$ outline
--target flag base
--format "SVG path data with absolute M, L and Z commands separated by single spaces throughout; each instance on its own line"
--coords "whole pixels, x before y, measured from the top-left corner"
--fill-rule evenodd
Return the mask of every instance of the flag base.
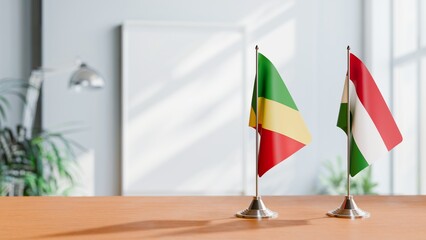
M 326 214 L 331 217 L 348 218 L 354 219 L 355 218 L 367 218 L 371 215 L 369 213 L 362 210 L 357 206 L 354 200 L 352 195 L 348 195 L 350 196 L 345 196 L 345 198 L 341 206 L 333 211 L 330 211 Z
M 279 215 L 277 213 L 272 211 L 267 208 L 263 202 L 260 197 L 254 197 L 249 207 L 246 209 L 237 213 L 236 212 L 236 217 L 243 218 L 254 218 L 258 219 L 267 218 L 275 218 Z

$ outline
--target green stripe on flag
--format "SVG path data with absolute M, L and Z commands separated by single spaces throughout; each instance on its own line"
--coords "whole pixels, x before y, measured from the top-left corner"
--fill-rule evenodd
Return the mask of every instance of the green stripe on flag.
M 360 151 L 355 141 L 352 136 L 351 149 L 350 175 L 353 177 L 365 168 L 369 166 L 368 162 L 366 160 Z
M 341 103 L 340 106 L 338 118 L 337 125 L 340 128 L 346 133 L 347 133 L 347 113 L 348 103 Z
M 275 101 L 285 105 L 293 109 L 298 110 L 295 103 L 292 98 L 289 92 L 277 70 L 271 62 L 265 56 L 258 52 L 258 74 L 259 86 L 258 97 L 263 97 L 273 101 Z M 256 101 L 255 96 L 256 92 L 253 91 L 252 103 L 252 107 L 256 114 Z
M 350 154 L 351 154 L 350 159 L 351 159 L 350 168 L 350 174 L 352 177 L 354 176 L 369 165 L 368 163 L 359 149 L 352 135 L 351 147 Z M 346 103 L 341 103 L 338 117 L 337 126 L 340 128 L 347 134 L 347 112 L 348 104 Z M 352 113 L 351 115 L 351 121 L 352 119 Z

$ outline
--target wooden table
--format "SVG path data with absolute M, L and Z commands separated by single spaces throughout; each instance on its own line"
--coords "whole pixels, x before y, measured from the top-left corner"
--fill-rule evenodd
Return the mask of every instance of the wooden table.
M 271 209 L 279 213 L 279 217 L 271 220 L 251 220 L 235 218 L 234 214 L 238 211 L 246 208 L 251 201 L 251 197 L 76 197 L 69 198 L 61 197 L 0 197 L 0 239 L 153 239 L 157 238 L 174 239 L 292 239 L 426 239 L 426 196 L 356 196 L 355 199 L 361 208 L 371 213 L 371 218 L 358 220 L 332 218 L 325 216 L 326 212 L 339 206 L 344 197 L 338 196 L 290 196 L 286 197 L 263 197 L 265 204 Z

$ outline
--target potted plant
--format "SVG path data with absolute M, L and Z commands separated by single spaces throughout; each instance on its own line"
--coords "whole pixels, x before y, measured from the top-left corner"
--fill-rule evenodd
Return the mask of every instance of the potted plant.
M 63 135 L 68 131 L 64 130 L 58 132 L 42 131 L 32 136 L 28 136 L 26 127 L 19 125 L 13 130 L 5 126 L 4 122 L 7 117 L 7 110 L 10 110 L 10 103 L 7 96 L 12 95 L 19 98 L 25 103 L 25 96 L 24 91 L 32 86 L 24 82 L 15 80 L 0 80 L 0 195 L 7 196 L 29 196 L 52 195 L 67 195 L 75 184 L 75 180 L 73 170 L 76 166 L 74 148 L 82 148 L 77 143 Z
M 324 164 L 325 173 L 320 176 L 320 180 L 321 186 L 318 192 L 322 194 L 342 195 L 346 194 L 347 189 L 346 184 L 347 174 L 347 170 L 344 166 L 341 157 L 337 157 L 337 161 L 326 161 Z M 369 168 L 358 174 L 355 177 L 351 178 L 350 185 L 351 192 L 356 195 L 366 195 L 377 194 L 376 189 L 378 183 L 374 182 L 372 178 L 372 171 L 370 166 Z

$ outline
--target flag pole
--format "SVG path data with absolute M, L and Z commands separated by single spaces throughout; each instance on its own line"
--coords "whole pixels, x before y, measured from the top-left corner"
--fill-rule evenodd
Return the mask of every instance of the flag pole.
M 350 47 L 348 44 L 347 49 L 347 77 L 345 80 L 345 84 L 346 90 L 345 88 L 347 99 L 347 193 L 345 197 L 343 202 L 340 207 L 334 210 L 327 212 L 327 215 L 331 217 L 348 218 L 354 219 L 357 218 L 367 218 L 371 215 L 369 213 L 364 211 L 358 207 L 354 200 L 352 195 L 350 195 L 350 174 L 351 152 L 352 133 L 351 130 L 351 113 L 350 90 Z
M 347 86 L 346 90 L 347 98 L 347 196 L 350 196 L 350 166 L 351 156 L 350 152 L 351 142 L 351 126 L 350 101 L 349 82 L 351 78 L 350 77 L 350 47 L 348 44 L 347 49 L 347 74 L 348 76 L 346 82 L 347 80 Z
M 255 195 L 252 200 L 248 208 L 242 211 L 236 213 L 236 217 L 243 218 L 254 218 L 258 219 L 267 218 L 277 218 L 278 214 L 268 209 L 263 202 L 259 194 L 259 185 L 258 187 L 259 179 L 258 169 L 259 163 L 259 132 L 258 126 L 259 120 L 258 116 L 260 111 L 259 112 L 258 103 L 259 93 L 258 88 L 259 84 L 258 77 L 258 52 L 259 48 L 257 44 L 255 47 L 256 53 L 256 68 L 255 81 L 256 113 L 256 143 L 256 170 Z
M 258 187 L 259 177 L 258 171 L 259 161 L 259 143 L 258 118 L 259 113 L 258 109 L 258 100 L 259 96 L 258 89 L 259 84 L 258 83 L 258 49 L 259 49 L 258 45 L 255 46 L 256 54 L 256 72 L 255 76 L 256 90 L 256 174 L 256 190 L 255 194 L 256 198 L 259 198 L 259 191 Z

